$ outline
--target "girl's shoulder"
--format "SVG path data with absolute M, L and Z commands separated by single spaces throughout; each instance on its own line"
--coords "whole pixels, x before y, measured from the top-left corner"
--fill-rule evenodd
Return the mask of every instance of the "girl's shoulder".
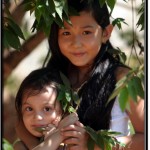
M 121 67 L 117 67 L 117 69 L 115 71 L 116 80 L 118 81 L 126 75 L 127 75 L 130 70 L 129 68 L 120 66 Z
M 28 150 L 24 143 L 20 140 L 16 140 L 13 145 L 14 150 Z

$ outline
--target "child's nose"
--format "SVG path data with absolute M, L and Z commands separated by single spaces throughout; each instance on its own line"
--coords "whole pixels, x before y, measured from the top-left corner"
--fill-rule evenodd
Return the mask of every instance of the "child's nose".
M 42 120 L 43 119 L 43 115 L 40 113 L 35 113 L 35 114 L 34 118 L 38 120 Z
M 81 47 L 82 45 L 81 37 L 77 35 L 75 37 L 74 35 L 73 43 L 74 47 Z

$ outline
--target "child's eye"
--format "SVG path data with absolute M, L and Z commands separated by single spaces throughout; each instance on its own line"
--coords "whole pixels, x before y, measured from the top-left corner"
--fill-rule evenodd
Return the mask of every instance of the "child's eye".
M 85 31 L 84 30 L 83 35 L 87 35 L 92 33 L 89 31 Z
M 66 36 L 71 34 L 69 33 L 71 32 L 63 32 L 62 34 Z
M 51 111 L 53 109 L 49 107 L 45 107 L 44 110 L 46 112 Z
M 25 110 L 27 111 L 31 111 L 34 110 L 30 107 L 26 107 Z

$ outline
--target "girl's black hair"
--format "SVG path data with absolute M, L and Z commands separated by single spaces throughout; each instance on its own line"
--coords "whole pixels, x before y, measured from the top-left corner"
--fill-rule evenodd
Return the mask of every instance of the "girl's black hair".
M 106 4 L 104 4 L 102 8 L 101 5 L 100 7 L 99 0 L 94 0 L 90 3 L 89 4 L 88 0 L 68 0 L 68 6 L 70 9 L 73 8 L 77 11 L 79 12 L 84 11 L 91 12 L 93 16 L 97 22 L 103 29 L 109 25 L 110 24 L 109 15 L 109 13 Z M 49 52 L 51 53 L 51 57 L 47 65 L 49 68 L 52 64 L 52 68 L 54 66 L 58 68 L 64 73 L 66 74 L 67 70 L 66 70 L 69 63 L 69 60 L 65 57 L 64 57 L 60 51 L 60 49 L 58 43 L 58 34 L 59 26 L 54 22 L 51 27 L 51 30 L 49 38 L 49 45 L 50 49 Z M 109 41 L 108 42 L 106 42 L 110 44 L 108 44 L 111 49 L 112 47 Z M 101 49 L 103 49 L 103 44 L 102 47 Z
M 19 119 L 22 119 L 22 103 L 24 96 L 26 96 L 28 97 L 32 95 L 32 96 L 38 94 L 43 91 L 47 89 L 45 88 L 48 86 L 54 85 L 52 87 L 56 89 L 57 93 L 58 92 L 58 88 L 59 84 L 62 84 L 62 81 L 58 71 L 54 70 L 51 70 L 51 71 L 47 68 L 42 68 L 33 71 L 24 79 L 20 86 L 18 91 L 16 95 L 15 104 L 16 109 L 17 113 Z
M 102 44 L 101 48 L 97 56 L 93 65 L 92 75 L 89 79 L 79 91 L 79 95 L 81 100 L 80 106 L 79 106 L 77 111 L 79 118 L 80 121 L 85 125 L 87 125 L 91 127 L 96 130 L 103 129 L 109 129 L 111 116 L 111 112 L 115 99 L 115 97 L 107 106 L 106 104 L 108 100 L 109 97 L 113 91 L 115 87 L 116 81 L 115 72 L 118 67 L 121 66 L 125 67 L 124 65 L 120 63 L 119 59 L 114 57 L 108 53 L 108 49 L 113 49 L 112 45 L 109 41 L 109 40 L 105 43 L 107 44 Z M 110 24 L 108 8 L 107 7 L 105 3 L 102 8 L 99 3 L 99 0 L 92 0 L 89 4 L 88 0 L 68 0 L 68 3 L 69 7 L 73 7 L 74 8 L 79 12 L 84 11 L 91 12 L 93 16 L 97 22 L 103 29 L 106 27 Z M 54 22 L 51 28 L 51 33 L 49 39 L 49 43 L 51 55 L 51 57 L 47 65 L 48 68 L 56 68 L 61 71 L 67 76 L 67 73 L 68 67 L 70 63 L 68 59 L 61 54 L 58 42 L 58 32 L 59 26 L 55 23 Z

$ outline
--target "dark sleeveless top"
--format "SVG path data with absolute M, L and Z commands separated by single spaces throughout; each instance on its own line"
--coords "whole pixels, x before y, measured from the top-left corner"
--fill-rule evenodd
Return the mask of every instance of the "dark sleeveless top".
M 111 116 L 111 112 L 115 99 L 111 100 L 107 106 L 106 104 L 107 102 L 109 97 L 115 88 L 116 81 L 115 72 L 116 68 L 123 65 L 118 61 L 111 56 L 111 54 L 109 58 L 109 55 L 106 51 L 103 57 L 100 62 L 98 62 L 94 72 L 93 73 L 90 78 L 82 87 L 79 91 L 78 93 L 81 101 L 77 111 L 79 118 L 79 119 L 85 126 L 89 126 L 95 130 L 105 129 L 109 129 L 110 122 Z

